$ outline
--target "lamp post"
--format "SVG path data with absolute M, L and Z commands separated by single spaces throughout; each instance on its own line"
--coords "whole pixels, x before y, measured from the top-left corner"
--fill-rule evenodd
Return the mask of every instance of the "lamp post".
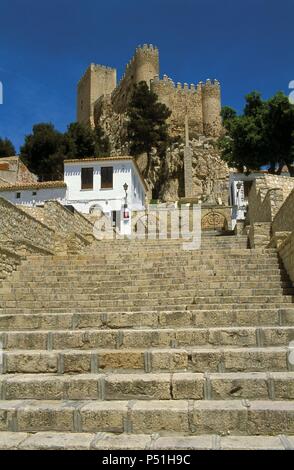
M 126 235 L 130 235 L 131 233 L 130 214 L 127 204 L 127 194 L 128 186 L 126 182 L 123 186 L 123 188 L 125 192 L 125 201 L 123 209 L 123 234 Z
M 236 183 L 237 191 L 237 195 L 238 209 L 240 208 L 241 204 L 240 197 L 241 193 L 240 192 L 242 185 L 242 184 L 239 180 L 237 184 Z
M 127 207 L 127 195 L 128 185 L 126 182 L 123 186 L 124 192 L 125 190 L 125 207 Z

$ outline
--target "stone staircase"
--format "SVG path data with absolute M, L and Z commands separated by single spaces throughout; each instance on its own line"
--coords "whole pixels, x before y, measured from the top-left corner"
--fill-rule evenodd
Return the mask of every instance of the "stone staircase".
M 294 339 L 294 322 L 293 289 L 274 249 L 247 250 L 247 238 L 240 236 L 204 236 L 200 250 L 191 251 L 183 250 L 181 240 L 100 241 L 93 244 L 82 254 L 66 256 L 31 256 L 7 279 L 0 284 L 0 338 L 3 348 L 0 364 L 0 448 L 37 449 L 71 448 L 76 449 L 286 449 L 294 448 L 294 368 L 288 360 L 290 341 Z

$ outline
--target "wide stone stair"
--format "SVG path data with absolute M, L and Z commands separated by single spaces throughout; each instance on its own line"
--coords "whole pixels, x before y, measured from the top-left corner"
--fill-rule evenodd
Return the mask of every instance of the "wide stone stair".
M 66 256 L 31 256 L 7 279 L 0 284 L 0 343 L 4 352 L 0 357 L 0 448 L 37 449 L 71 448 L 76 449 L 246 449 L 258 448 L 277 449 L 294 449 L 294 365 L 290 359 L 294 330 L 293 288 L 275 250 L 271 249 L 251 250 L 247 248 L 247 238 L 240 236 L 203 236 L 201 250 L 183 250 L 183 240 L 119 240 L 95 242 L 83 254 Z

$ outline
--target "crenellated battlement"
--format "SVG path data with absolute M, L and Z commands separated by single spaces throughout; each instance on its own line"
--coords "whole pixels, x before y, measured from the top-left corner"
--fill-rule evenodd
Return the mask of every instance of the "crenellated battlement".
M 126 66 L 125 71 L 112 95 L 113 106 L 116 112 L 125 112 L 128 103 L 132 92 L 133 86 L 141 81 L 145 81 L 149 85 L 152 79 L 159 74 L 159 49 L 151 44 L 149 45 L 145 44 L 142 46 L 137 47 L 133 56 Z
M 117 82 L 116 77 L 116 69 L 107 66 L 91 63 L 82 78 L 78 83 L 77 106 L 77 111 L 78 121 L 87 124 L 94 125 L 94 104 L 100 96 L 111 94 L 116 87 Z
M 100 96 L 111 94 L 113 112 L 120 114 L 125 112 L 131 96 L 134 84 L 145 81 L 153 92 L 158 95 L 158 99 L 172 111 L 169 121 L 171 133 L 183 133 L 185 115 L 188 114 L 189 123 L 195 133 L 215 136 L 220 134 L 221 129 L 220 106 L 220 84 L 218 80 L 212 80 L 208 78 L 205 82 L 191 83 L 192 84 L 176 82 L 166 75 L 160 78 L 159 71 L 159 51 L 157 47 L 151 44 L 145 44 L 137 47 L 133 56 L 127 64 L 124 73 L 116 86 L 116 70 L 106 66 L 91 64 L 79 83 L 80 94 L 84 93 L 84 84 L 90 82 L 90 104 L 92 116 L 95 103 Z M 115 86 L 113 78 L 115 73 Z
M 91 63 L 87 69 L 86 71 L 78 82 L 78 85 L 82 83 L 88 77 L 91 72 L 97 72 L 102 71 L 109 72 L 111 73 L 115 71 L 116 73 L 116 69 L 109 66 L 107 66 L 99 64 Z
M 205 83 L 201 81 L 196 84 L 192 83 L 191 84 L 178 82 L 174 82 L 168 75 L 164 74 L 162 79 L 159 78 L 159 76 L 155 76 L 151 81 L 153 87 L 155 88 L 159 86 L 172 88 L 178 91 L 186 92 L 191 93 L 198 92 L 203 89 L 212 88 L 220 89 L 220 83 L 217 79 L 213 80 L 207 79 Z

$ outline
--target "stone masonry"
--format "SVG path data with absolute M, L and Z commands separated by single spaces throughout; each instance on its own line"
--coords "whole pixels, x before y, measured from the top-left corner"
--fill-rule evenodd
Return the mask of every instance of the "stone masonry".
M 248 235 L 214 236 L 203 232 L 201 250 L 182 250 L 183 239 L 90 240 L 75 251 L 58 252 L 55 242 L 51 252 L 37 251 L 43 233 L 50 234 L 44 222 L 50 220 L 53 240 L 62 235 L 64 229 L 56 219 L 62 217 L 62 207 L 51 205 L 29 215 L 10 205 L 8 210 L 4 203 L 0 206 L 1 227 L 5 224 L 5 240 L 0 247 L 0 268 L 5 274 L 0 281 L 0 449 L 294 449 L 294 367 L 289 346 L 294 339 L 293 285 L 280 261 L 276 248 L 248 248 Z M 26 259 L 5 248 L 8 238 L 23 231 L 25 222 L 36 252 L 26 253 Z M 90 221 L 77 217 L 77 226 L 67 213 L 67 225 L 79 230 L 77 235 L 87 237 Z
M 164 74 L 161 80 L 159 73 L 159 52 L 157 48 L 151 45 L 145 45 L 137 48 L 133 57 L 127 65 L 125 72 L 119 83 L 116 82 L 116 70 L 108 67 L 91 64 L 78 84 L 77 99 L 77 118 L 79 122 L 102 128 L 109 140 L 111 156 L 125 155 L 129 154 L 129 146 L 127 134 L 127 117 L 126 110 L 134 85 L 144 80 L 153 92 L 157 94 L 159 101 L 165 104 L 171 111 L 171 115 L 168 119 L 169 133 L 173 141 L 164 158 L 157 158 L 156 150 L 151 154 L 149 163 L 142 167 L 142 173 L 149 187 L 149 199 L 159 199 L 164 202 L 181 198 L 187 193 L 191 197 L 196 195 L 204 200 L 210 197 L 217 201 L 219 199 L 224 204 L 228 204 L 228 191 L 227 184 L 223 184 L 224 173 L 228 177 L 229 170 L 225 162 L 221 161 L 217 147 L 216 141 L 222 131 L 220 85 L 218 81 L 207 79 L 205 83 L 200 82 L 196 85 L 175 83 Z M 185 123 L 189 126 L 190 142 L 186 147 L 186 154 L 191 154 L 184 167 L 183 163 L 184 155 L 180 154 L 181 160 L 174 165 L 170 159 L 177 160 L 180 144 L 184 143 Z M 189 182 L 189 189 L 184 189 L 184 179 Z M 211 154 L 212 143 L 215 148 Z M 217 155 L 217 163 L 213 155 Z M 143 156 L 136 156 L 137 160 Z
M 105 120 L 105 112 L 109 117 L 109 121 L 115 122 L 119 120 L 118 116 L 123 117 L 132 92 L 133 85 L 141 81 L 145 81 L 151 89 L 158 95 L 159 101 L 167 105 L 172 112 L 169 121 L 170 133 L 175 136 L 184 134 L 185 115 L 188 116 L 190 129 L 193 134 L 217 137 L 220 133 L 222 128 L 220 114 L 221 107 L 220 86 L 219 81 L 207 79 L 205 83 L 200 82 L 196 85 L 192 85 L 178 83 L 176 84 L 164 74 L 163 79 L 159 79 L 159 53 L 157 48 L 151 45 L 145 45 L 137 48 L 133 57 L 127 65 L 124 75 L 117 85 L 116 78 L 116 70 L 109 67 L 91 64 L 78 84 L 77 103 L 77 121 L 95 126 L 95 122 L 103 125 Z
M 294 213 L 293 209 L 294 205 L 294 179 L 290 177 L 267 175 L 258 179 L 250 190 L 249 199 L 249 209 L 245 229 L 249 234 L 249 239 L 251 247 L 275 247 L 293 283 L 294 283 Z

